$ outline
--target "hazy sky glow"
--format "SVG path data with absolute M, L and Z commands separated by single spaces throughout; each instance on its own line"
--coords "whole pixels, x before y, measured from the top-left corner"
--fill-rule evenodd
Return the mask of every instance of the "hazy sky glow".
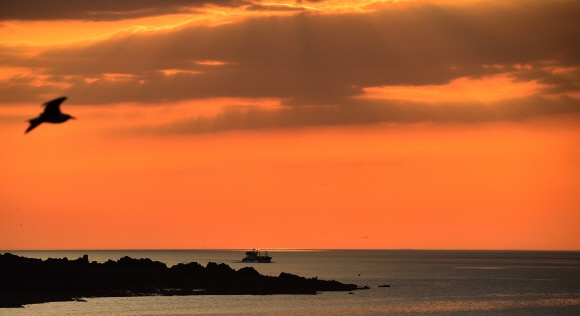
M 239 0 L 109 1 L 58 1 L 20 0 L 0 4 L 0 180 L 0 249 L 11 249 L 294 248 L 537 249 L 580 250 L 580 21 L 580 2 L 559 0 L 455 1 L 289 1 L 267 2 Z M 60 125 L 43 124 L 24 136 L 29 120 L 42 111 L 40 104 L 59 96 L 68 96 L 60 109 L 78 118 Z

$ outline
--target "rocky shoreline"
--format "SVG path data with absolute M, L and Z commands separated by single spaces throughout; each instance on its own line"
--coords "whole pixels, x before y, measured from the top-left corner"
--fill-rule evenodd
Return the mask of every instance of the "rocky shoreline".
M 22 305 L 59 301 L 71 301 L 91 297 L 117 297 L 159 295 L 165 296 L 174 295 L 261 295 L 284 294 L 315 294 L 319 291 L 350 291 L 361 288 L 354 284 L 345 284 L 335 281 L 320 280 L 316 278 L 310 279 L 282 272 L 278 277 L 260 275 L 252 266 L 235 270 L 225 264 L 208 263 L 205 267 L 195 262 L 175 265 L 169 268 L 163 263 L 149 259 L 138 259 L 124 257 L 116 261 L 110 260 L 104 263 L 90 262 L 87 255 L 74 260 L 49 258 L 45 260 L 28 258 L 6 253 L 0 256 L 0 308 L 24 307 Z

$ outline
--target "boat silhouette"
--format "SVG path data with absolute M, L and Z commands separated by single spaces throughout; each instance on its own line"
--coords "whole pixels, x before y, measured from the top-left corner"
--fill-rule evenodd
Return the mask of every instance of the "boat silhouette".
M 242 262 L 266 263 L 271 263 L 271 259 L 273 258 L 269 256 L 267 252 L 262 253 L 261 251 L 255 249 L 251 249 L 253 250 L 251 251 L 246 252 L 246 257 L 242 259 Z

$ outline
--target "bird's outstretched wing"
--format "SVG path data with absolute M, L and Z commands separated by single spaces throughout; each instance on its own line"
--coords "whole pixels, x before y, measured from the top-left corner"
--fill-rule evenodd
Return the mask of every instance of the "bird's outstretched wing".
M 58 115 L 61 113 L 60 108 L 59 109 L 61 103 L 67 99 L 67 97 L 62 97 L 47 102 L 43 104 L 45 107 L 44 113 L 48 115 Z

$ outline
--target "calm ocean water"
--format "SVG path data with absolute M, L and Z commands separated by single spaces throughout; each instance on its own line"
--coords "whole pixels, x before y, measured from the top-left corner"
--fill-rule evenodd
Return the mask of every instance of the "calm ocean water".
M 204 265 L 210 262 L 225 263 L 236 269 L 251 265 L 262 274 L 276 276 L 281 272 L 370 286 L 370 290 L 359 290 L 350 295 L 346 292 L 326 292 L 316 295 L 228 296 L 194 296 L 110 298 L 88 298 L 86 302 L 61 302 L 31 305 L 18 309 L 0 309 L 0 315 L 215 315 L 223 314 L 238 315 L 580 315 L 580 252 L 514 251 L 435 251 L 389 250 L 269 251 L 274 263 L 242 263 L 243 251 L 178 250 L 140 251 L 118 251 L 9 251 L 17 255 L 41 259 L 66 257 L 73 260 L 87 253 L 90 261 L 104 262 L 110 259 L 116 260 L 124 256 L 150 259 L 163 262 L 170 266 L 194 261 Z M 392 287 L 377 287 L 386 283 Z

